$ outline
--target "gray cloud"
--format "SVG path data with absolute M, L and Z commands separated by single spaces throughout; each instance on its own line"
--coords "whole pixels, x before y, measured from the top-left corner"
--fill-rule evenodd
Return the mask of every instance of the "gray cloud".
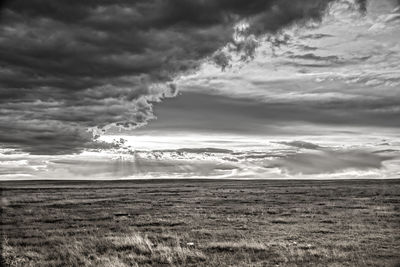
M 306 53 L 308 54 L 298 55 L 292 55 L 288 57 L 293 58 L 308 60 L 319 61 L 326 61 L 335 62 L 339 61 L 339 60 L 338 56 L 333 55 L 331 56 L 319 56 L 312 53 Z
M 329 173 L 333 173 L 348 169 L 364 170 L 373 169 L 378 169 L 382 168 L 382 162 L 391 158 L 392 157 L 383 156 L 368 152 L 355 150 L 341 151 L 334 151 L 330 150 L 328 151 L 323 151 L 305 152 L 289 155 L 286 157 L 278 159 L 270 165 L 273 167 L 277 167 L 286 171 L 290 174 L 308 174 Z
M 304 141 L 292 141 L 288 142 L 278 142 L 276 143 L 281 144 L 294 147 L 300 148 L 309 149 L 313 150 L 321 148 L 319 145 L 312 143 Z
M 146 127 L 137 129 L 137 133 L 165 131 L 218 132 L 269 135 L 290 134 L 300 134 L 299 124 L 309 129 L 304 134 L 314 135 L 326 131 L 328 126 L 332 126 L 337 130 L 344 130 L 339 127 L 386 127 L 395 129 L 400 126 L 400 121 L 396 119 L 400 114 L 397 108 L 400 104 L 398 99 L 386 97 L 379 99 L 366 100 L 357 98 L 344 101 L 340 99 L 296 99 L 295 101 L 270 98 L 268 103 L 257 101 L 249 94 L 248 98 L 239 98 L 222 95 L 213 95 L 190 92 L 183 92 L 178 97 L 166 100 L 163 104 L 155 107 L 155 113 L 159 119 Z M 311 126 L 318 125 L 318 130 Z
M 333 37 L 333 35 L 327 34 L 323 34 L 320 33 L 316 34 L 308 34 L 300 37 L 300 39 L 320 39 L 329 37 Z
M 7 131 L 0 131 L 0 139 L 6 147 L 20 149 L 35 154 L 63 154 L 76 153 L 83 149 L 104 149 L 117 148 L 116 144 L 101 142 L 93 138 L 92 134 L 86 131 L 80 131 L 78 127 L 71 127 L 71 124 L 68 124 L 57 121 L 33 120 L 30 121 L 6 122 L 6 124 L 0 120 L 0 128 L 9 130 Z
M 309 20 L 319 20 L 330 1 L 309 0 L 293 1 L 198 0 L 194 1 L 178 0 L 127 1 L 93 0 L 84 1 L 16 0 L 6 2 L 1 8 L 0 47 L 0 143 L 6 146 L 19 148 L 33 154 L 78 152 L 83 148 L 92 146 L 93 140 L 87 132 L 88 128 L 109 126 L 138 127 L 155 118 L 152 111 L 153 103 L 176 95 L 176 88 L 168 83 L 178 75 L 196 69 L 202 60 L 230 42 L 237 51 L 251 54 L 254 49 L 251 43 L 240 43 L 232 39 L 234 25 L 245 18 L 251 25 L 245 35 L 258 35 L 279 30 L 283 27 L 295 23 L 303 23 Z M 220 57 L 217 64 L 227 65 L 228 59 Z

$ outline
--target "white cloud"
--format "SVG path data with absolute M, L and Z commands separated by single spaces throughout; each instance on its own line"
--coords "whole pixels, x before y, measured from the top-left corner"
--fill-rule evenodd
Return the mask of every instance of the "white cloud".
M 265 178 L 299 179 L 356 178 L 393 178 L 398 177 L 400 168 L 400 138 L 393 136 L 386 136 L 384 140 L 379 136 L 369 136 L 363 139 L 358 137 L 351 138 L 334 135 L 330 138 L 326 136 L 302 136 L 295 140 L 278 136 L 274 138 L 238 136 L 209 135 L 205 134 L 193 136 L 151 136 L 123 136 L 127 140 L 122 148 L 99 151 L 87 151 L 77 155 L 67 155 L 43 156 L 18 153 L 8 153 L 0 154 L 0 180 L 15 179 L 80 179 L 125 179 L 154 178 Z M 115 136 L 116 140 L 122 137 Z
M 231 68 L 221 71 L 211 63 L 205 63 L 199 71 L 191 75 L 178 79 L 178 85 L 184 91 L 200 91 L 212 94 L 222 94 L 233 97 L 245 98 L 249 97 L 267 102 L 285 100 L 289 102 L 306 99 L 313 100 L 347 99 L 352 98 L 364 99 L 377 95 L 390 98 L 400 94 L 400 72 L 397 65 L 400 60 L 400 47 L 398 36 L 400 36 L 400 26 L 399 11 L 394 2 L 373 0 L 369 2 L 366 15 L 354 12 L 355 6 L 354 1 L 345 0 L 333 2 L 320 23 L 307 26 L 295 25 L 285 29 L 276 34 L 264 36 L 258 40 L 260 45 L 252 62 L 244 64 L 239 60 L 234 61 Z

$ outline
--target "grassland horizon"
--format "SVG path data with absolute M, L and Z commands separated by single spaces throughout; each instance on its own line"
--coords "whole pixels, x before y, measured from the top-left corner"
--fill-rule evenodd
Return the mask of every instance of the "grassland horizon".
M 1 263 L 6 266 L 398 266 L 400 262 L 400 236 L 398 229 L 400 222 L 400 179 L 371 180 L 359 179 L 334 180 L 186 179 L 136 179 L 111 181 L 65 180 L 1 181 Z

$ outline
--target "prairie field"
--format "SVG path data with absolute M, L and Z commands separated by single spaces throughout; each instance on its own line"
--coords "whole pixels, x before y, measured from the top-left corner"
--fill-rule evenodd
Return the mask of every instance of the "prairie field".
M 39 181 L 1 182 L 1 265 L 6 266 L 258 266 L 400 266 L 400 180 L 338 180 L 334 181 L 266 180 L 131 180 L 127 181 Z

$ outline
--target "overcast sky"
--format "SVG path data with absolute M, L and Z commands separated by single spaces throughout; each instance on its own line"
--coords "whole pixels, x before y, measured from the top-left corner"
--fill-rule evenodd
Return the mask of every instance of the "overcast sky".
M 400 2 L 396 0 L 297 0 L 158 0 L 116 1 L 103 0 L 73 1 L 13 0 L 2 3 L 0 15 L 0 162 L 0 179 L 35 178 L 80 178 L 91 175 L 95 178 L 158 177 L 223 177 L 268 178 L 319 175 L 336 175 L 347 169 L 353 176 L 386 178 L 399 176 L 400 101 Z M 112 141 L 125 138 L 125 143 Z

